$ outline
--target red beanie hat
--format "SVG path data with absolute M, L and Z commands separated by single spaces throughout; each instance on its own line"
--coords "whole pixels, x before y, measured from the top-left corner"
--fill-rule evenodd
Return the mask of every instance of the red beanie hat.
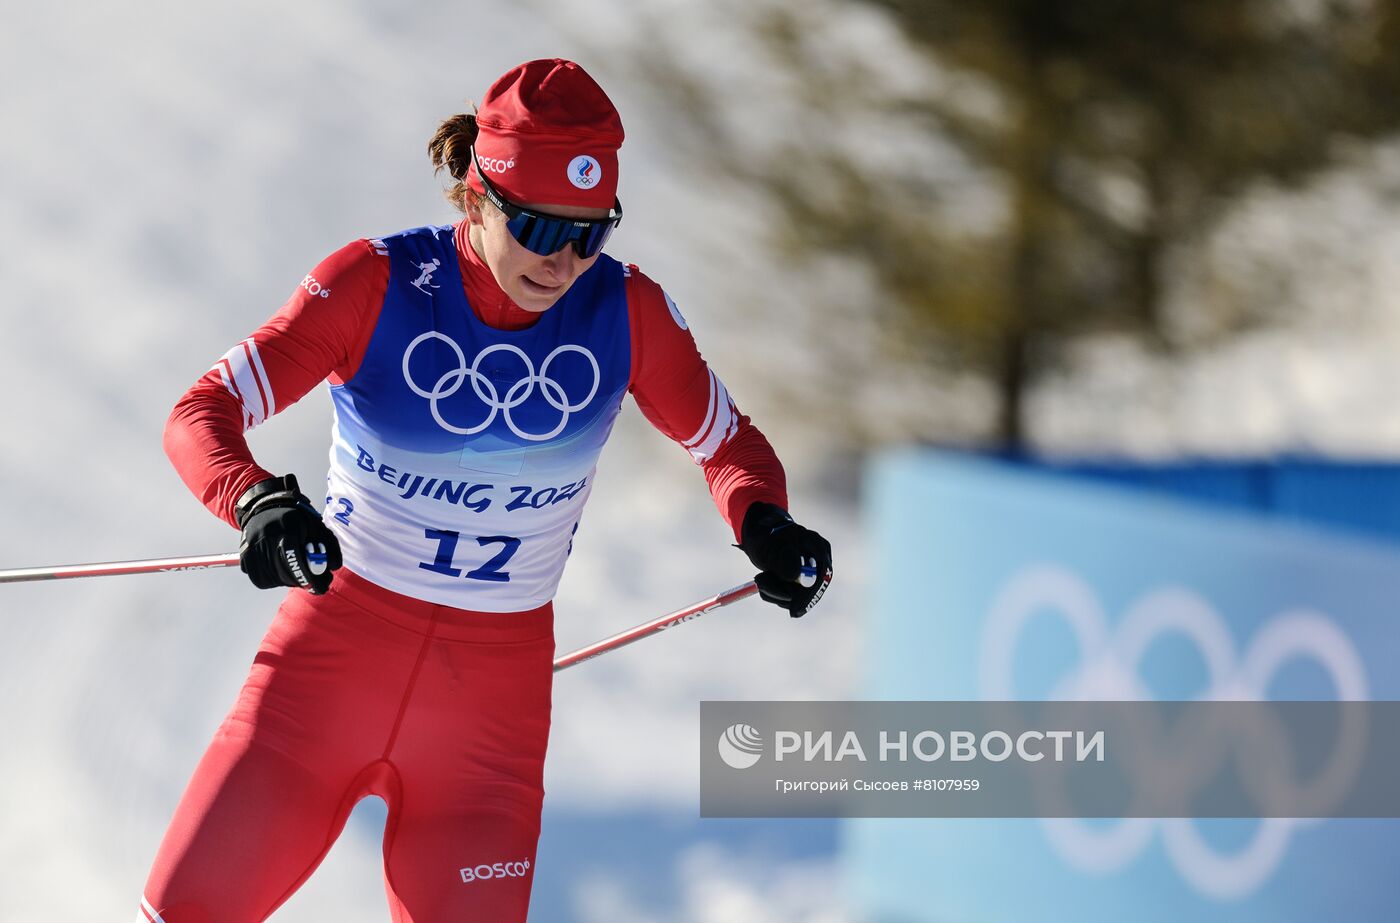
M 529 61 L 507 72 L 490 87 L 476 116 L 479 132 L 475 145 L 476 156 L 490 183 L 513 203 L 554 204 L 608 209 L 614 205 L 618 181 L 617 151 L 625 138 L 621 120 L 611 101 L 597 83 L 576 63 L 558 58 Z M 470 188 L 485 194 L 474 164 L 467 175 Z

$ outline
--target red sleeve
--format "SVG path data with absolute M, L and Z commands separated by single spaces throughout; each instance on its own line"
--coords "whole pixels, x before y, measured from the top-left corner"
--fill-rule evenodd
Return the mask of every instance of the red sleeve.
M 667 294 L 634 266 L 629 266 L 626 284 L 631 326 L 632 374 L 629 389 L 642 412 L 657 429 L 687 449 L 696 463 L 701 465 L 716 505 L 739 541 L 744 513 L 754 501 L 766 501 L 787 509 L 785 470 L 766 438 L 738 408 L 721 381 L 704 361 L 682 315 Z
M 368 345 L 388 285 L 389 261 L 369 240 L 358 240 L 334 252 L 305 277 L 289 300 L 269 320 L 225 354 L 177 401 L 164 430 L 164 449 L 185 483 L 209 510 L 234 526 L 235 501 L 251 485 L 273 475 L 255 462 L 243 434 L 281 410 L 293 404 L 328 376 L 336 383 L 351 379 Z

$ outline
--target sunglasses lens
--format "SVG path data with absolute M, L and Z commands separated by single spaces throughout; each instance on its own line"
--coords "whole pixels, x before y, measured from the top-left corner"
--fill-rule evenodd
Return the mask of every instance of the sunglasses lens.
M 576 251 L 580 258 L 587 259 L 597 255 L 602 249 L 616 226 L 614 223 L 606 223 L 592 225 L 582 231 L 573 242 Z
M 590 258 L 600 252 L 614 227 L 613 223 L 590 224 L 580 227 L 575 222 L 541 217 L 528 214 L 519 214 L 507 222 L 507 228 L 515 239 L 528 250 L 540 255 L 553 255 L 571 242 L 581 258 Z
M 563 232 L 564 222 L 558 222 L 521 213 L 507 223 L 508 229 L 517 241 L 528 250 L 541 255 L 552 254 L 562 247 L 566 239 Z

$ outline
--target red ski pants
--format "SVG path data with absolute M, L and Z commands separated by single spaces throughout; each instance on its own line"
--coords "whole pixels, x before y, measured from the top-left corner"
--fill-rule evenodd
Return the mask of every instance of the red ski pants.
M 383 846 L 385 883 L 394 923 L 524 922 L 534 873 L 551 705 L 553 616 L 550 603 L 530 612 L 502 614 L 465 611 L 396 595 L 342 568 L 323 597 L 291 590 L 264 639 L 237 700 L 196 769 L 161 844 L 143 895 L 140 919 L 160 923 L 252 923 L 264 920 L 310 876 L 339 834 L 355 802 L 369 794 L 381 796 L 389 808 Z

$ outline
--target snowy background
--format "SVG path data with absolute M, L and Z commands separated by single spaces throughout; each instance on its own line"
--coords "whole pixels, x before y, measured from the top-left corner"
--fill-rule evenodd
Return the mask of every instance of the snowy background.
M 453 218 L 424 152 L 431 131 L 515 63 L 538 56 L 579 56 L 629 113 L 627 87 L 609 84 L 606 65 L 555 32 L 540 13 L 508 4 L 259 3 L 4 4 L 0 43 L 0 191 L 5 297 L 1 303 L 0 384 L 9 395 L 0 465 L 0 567 L 232 551 L 237 536 L 190 497 L 161 452 L 161 428 L 173 402 L 218 356 L 279 306 L 315 262 L 350 239 Z M 841 577 L 817 616 L 798 623 L 756 600 L 564 674 L 558 680 L 535 916 L 562 921 L 833 919 L 832 824 L 701 823 L 697 817 L 699 699 L 848 697 L 855 690 L 860 614 L 859 537 L 848 482 L 833 484 L 807 450 L 814 425 L 748 401 L 768 374 L 754 362 L 729 362 L 725 344 L 780 325 L 779 318 L 746 318 L 744 330 L 727 330 L 717 276 L 770 285 L 755 255 L 718 272 L 702 247 L 742 249 L 742 241 L 696 242 L 684 218 L 704 201 L 699 185 L 668 181 L 663 146 L 644 118 L 628 118 L 622 193 L 629 216 L 610 249 L 666 284 L 742 408 L 756 415 L 791 467 L 794 511 L 839 547 Z M 129 920 L 162 832 L 196 760 L 234 696 L 281 594 L 254 590 L 237 571 L 6 586 L 0 601 L 0 868 L 0 919 Z M 689 458 L 629 409 L 601 463 L 597 487 L 557 603 L 561 653 L 752 577 Z M 380 872 L 381 805 L 365 801 L 321 870 L 276 919 L 371 921 L 386 919 Z M 330 404 L 322 388 L 250 436 L 263 464 L 313 482 L 325 471 Z M 830 388 L 818 369 L 792 364 L 808 389 Z
M 3 268 L 0 386 L 8 396 L 0 468 L 0 567 L 232 551 L 237 537 L 188 494 L 161 452 L 161 429 L 172 403 L 216 358 L 275 311 L 314 263 L 350 239 L 455 218 L 425 157 L 431 131 L 515 63 L 544 55 L 579 59 L 611 93 L 627 125 L 621 194 L 628 214 L 609 252 L 640 265 L 676 298 L 708 359 L 785 459 L 796 516 L 832 539 L 839 576 L 819 610 L 801 623 L 754 601 L 569 672 L 558 678 L 534 916 L 549 921 L 833 923 L 843 919 L 834 823 L 698 820 L 698 702 L 703 698 L 808 699 L 859 697 L 865 567 L 854 454 L 809 408 L 859 397 L 873 420 L 917 411 L 956 422 L 986 413 L 986 389 L 951 379 L 941 391 L 910 389 L 907 372 L 864 354 L 857 383 L 806 353 L 804 297 L 837 281 L 794 274 L 759 247 L 764 215 L 680 164 L 663 125 L 620 77 L 608 53 L 629 28 L 626 4 L 414 3 L 0 3 L 0 264 Z M 279 598 L 226 571 L 5 586 L 0 593 L 0 881 L 0 919 L 129 920 L 161 834 L 192 768 L 235 694 Z M 1032 395 L 1032 435 L 1048 451 L 1243 453 L 1301 448 L 1374 455 L 1400 452 L 1400 363 L 1400 147 L 1373 152 L 1300 192 L 1259 191 L 1227 224 L 1215 269 L 1293 284 L 1297 322 L 1171 366 L 1109 340 L 1086 348 L 1079 364 Z M 751 577 L 689 457 L 628 409 L 608 449 L 557 605 L 559 650 L 571 649 Z M 385 920 L 380 872 L 381 807 L 364 801 L 323 866 L 276 920 Z M 314 482 L 325 469 L 330 404 L 322 388 L 250 436 L 263 465 Z M 840 338 L 856 354 L 870 342 L 856 286 Z M 1183 272 L 1178 298 L 1190 298 L 1192 274 Z

